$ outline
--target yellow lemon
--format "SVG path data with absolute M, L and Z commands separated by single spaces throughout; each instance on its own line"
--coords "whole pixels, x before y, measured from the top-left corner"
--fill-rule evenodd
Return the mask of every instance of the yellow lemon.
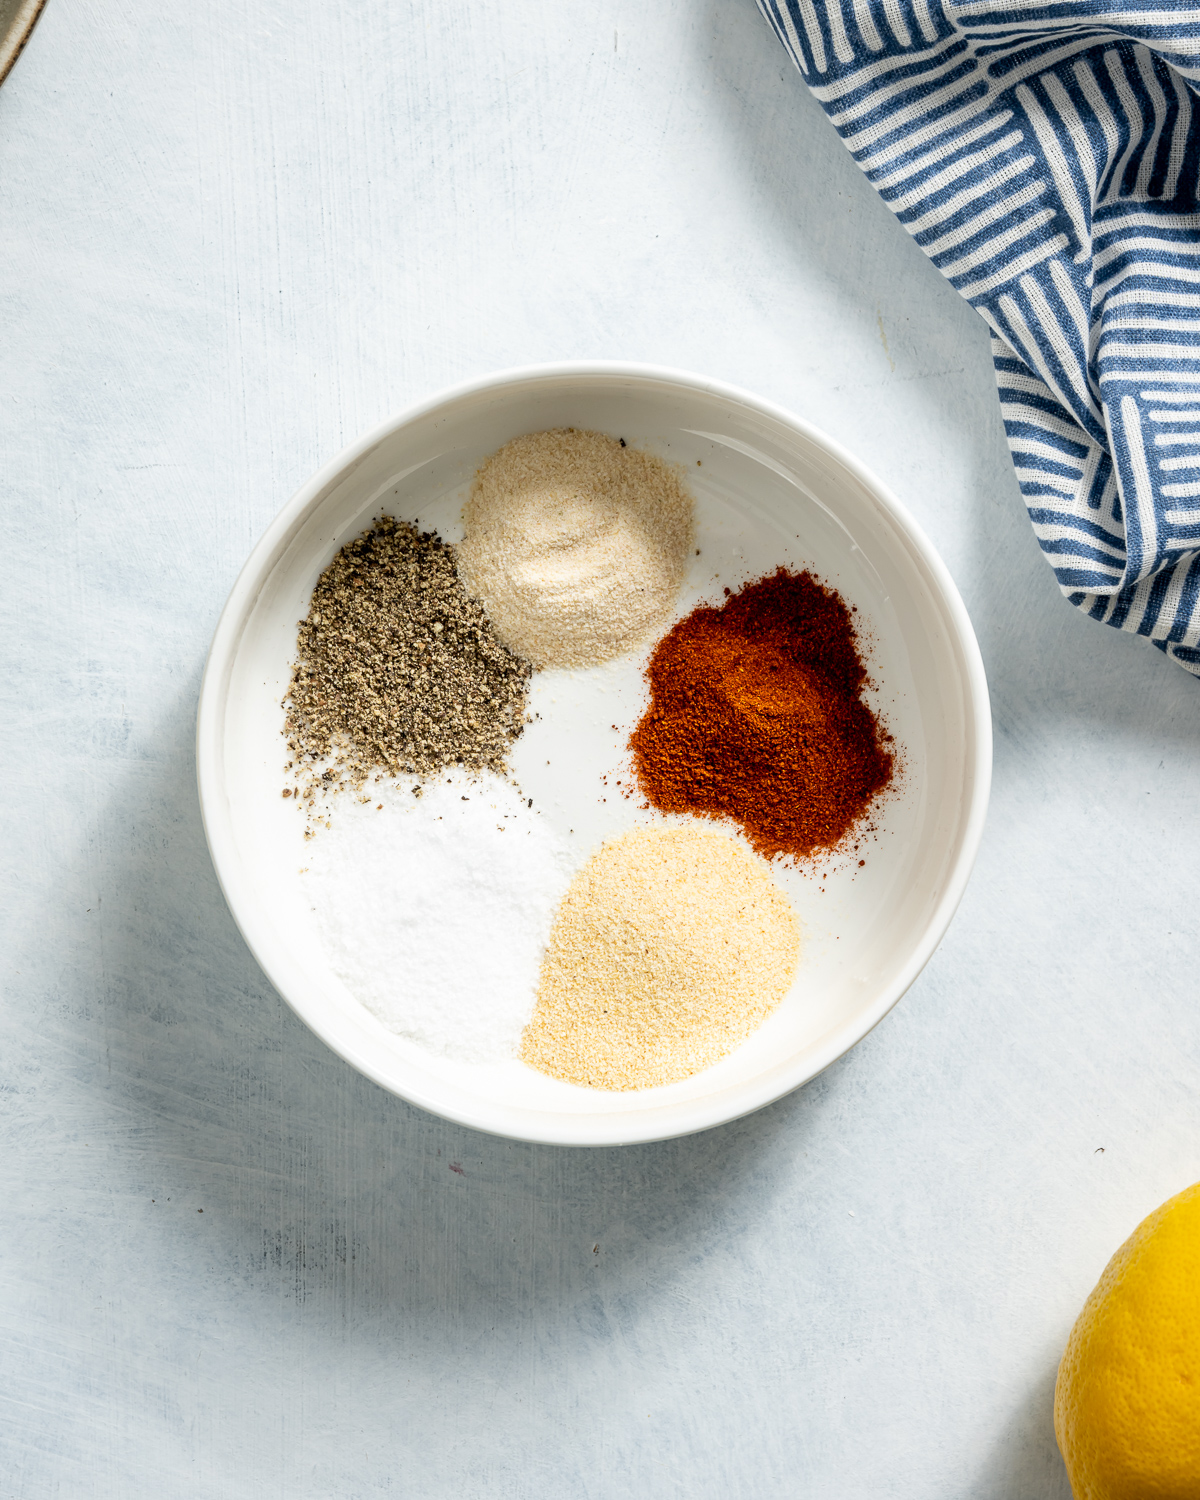
M 1059 1367 L 1055 1395 L 1055 1431 L 1076 1500 L 1200 1500 L 1200 1183 L 1172 1198 L 1144 1220 L 1111 1259 L 1073 1328 Z

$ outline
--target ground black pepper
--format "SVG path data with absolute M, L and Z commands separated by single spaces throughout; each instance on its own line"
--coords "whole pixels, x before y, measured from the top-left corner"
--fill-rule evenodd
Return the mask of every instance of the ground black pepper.
M 285 727 L 299 799 L 311 810 L 316 795 L 348 782 L 359 787 L 373 771 L 429 777 L 447 767 L 502 771 L 508 750 L 525 726 L 530 665 L 498 641 L 480 604 L 467 594 L 458 577 L 452 547 L 433 534 L 383 514 L 367 532 L 341 549 L 316 582 L 307 617 L 299 622 L 297 656 L 285 701 Z

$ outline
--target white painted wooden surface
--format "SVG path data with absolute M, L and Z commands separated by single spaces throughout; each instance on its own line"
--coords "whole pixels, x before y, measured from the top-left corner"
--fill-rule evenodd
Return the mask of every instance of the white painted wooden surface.
M 3 545 L 5 977 L 0 1024 L 0 1489 L 6 1497 L 537 1497 L 1063 1500 L 1049 1413 L 1054 1367 L 1069 1324 L 1111 1250 L 1148 1209 L 1200 1175 L 1195 945 L 1199 688 L 1147 646 L 1085 622 L 1062 601 L 1029 533 L 1002 438 L 983 328 L 888 217 L 806 94 L 750 0 L 517 0 L 467 8 L 417 0 L 214 0 L 195 6 L 53 0 L 0 97 L 0 423 Z M 457 378 L 509 364 L 575 356 L 642 358 L 710 372 L 792 406 L 852 447 L 902 495 L 941 547 L 974 615 L 994 691 L 998 756 L 991 822 L 973 886 L 942 950 L 899 1009 L 851 1055 L 805 1091 L 736 1126 L 666 1145 L 585 1155 L 481 1138 L 416 1112 L 356 1077 L 296 1022 L 247 956 L 217 891 L 198 824 L 190 740 L 199 675 L 214 619 L 248 547 L 290 490 L 367 424 Z

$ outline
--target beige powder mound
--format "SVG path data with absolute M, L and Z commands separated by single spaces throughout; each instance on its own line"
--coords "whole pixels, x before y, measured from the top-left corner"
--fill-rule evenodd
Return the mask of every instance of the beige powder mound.
M 477 473 L 463 514 L 465 537 L 455 551 L 459 572 L 469 592 L 482 601 L 502 642 L 539 668 L 592 666 L 631 650 L 666 623 L 686 572 L 693 538 L 693 500 L 675 467 L 599 432 L 559 429 L 518 437 L 497 451 Z
M 541 971 L 535 1011 L 523 1034 L 519 1056 L 530 1066 L 570 1083 L 613 1090 L 639 1089 L 678 1081 L 712 1064 L 741 1044 L 779 1003 L 793 983 L 800 947 L 799 925 L 786 897 L 773 883 L 765 865 L 724 834 L 698 827 L 638 828 L 600 847 L 576 876 L 557 915 Z

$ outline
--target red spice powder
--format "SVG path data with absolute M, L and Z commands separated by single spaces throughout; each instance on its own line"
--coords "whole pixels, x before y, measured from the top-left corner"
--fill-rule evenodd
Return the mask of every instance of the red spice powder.
M 700 607 L 674 626 L 654 650 L 647 671 L 651 703 L 629 740 L 640 785 L 648 800 L 661 811 L 736 819 L 760 854 L 801 858 L 837 845 L 863 817 L 875 797 L 891 782 L 895 764 L 888 736 L 861 697 L 867 674 L 857 648 L 850 614 L 841 597 L 806 571 L 797 575 L 783 569 L 741 589 L 719 608 Z

